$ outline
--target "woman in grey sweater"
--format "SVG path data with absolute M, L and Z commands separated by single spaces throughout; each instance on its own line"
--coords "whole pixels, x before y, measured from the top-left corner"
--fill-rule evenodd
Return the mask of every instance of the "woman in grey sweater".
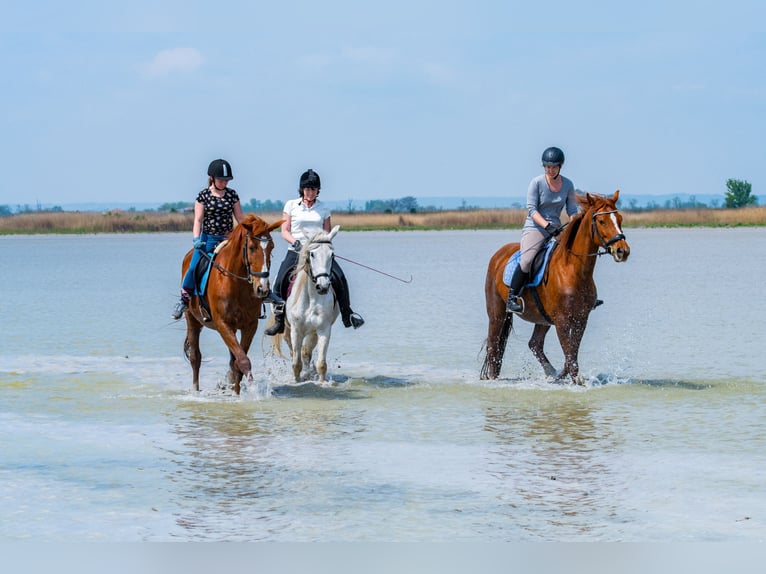
M 530 270 L 535 257 L 548 238 L 557 235 L 561 229 L 560 214 L 564 208 L 570 217 L 580 210 L 576 198 L 574 184 L 560 173 L 565 159 L 563 151 L 556 147 L 549 147 L 542 153 L 542 164 L 545 172 L 531 180 L 527 194 L 527 206 L 528 214 L 522 232 L 520 249 L 521 253 L 519 265 L 514 272 L 511 282 L 507 303 L 507 312 L 523 312 L 523 305 L 519 298 L 520 293 L 528 282 Z

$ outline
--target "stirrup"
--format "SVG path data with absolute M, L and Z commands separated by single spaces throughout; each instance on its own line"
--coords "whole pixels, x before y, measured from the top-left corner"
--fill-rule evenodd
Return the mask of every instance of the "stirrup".
M 353 328 L 357 329 L 362 326 L 365 322 L 363 318 L 359 314 L 352 312 L 349 317 L 350 323 Z
M 525 309 L 525 304 L 523 299 L 519 296 L 512 297 L 514 298 L 509 297 L 506 303 L 506 313 L 523 313 Z

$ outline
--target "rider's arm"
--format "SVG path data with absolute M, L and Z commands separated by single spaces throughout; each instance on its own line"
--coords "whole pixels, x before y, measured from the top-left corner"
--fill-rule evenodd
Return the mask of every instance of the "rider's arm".
M 323 228 L 325 232 L 329 233 L 331 230 L 331 216 L 329 216 L 323 220 Z
M 204 206 L 200 201 L 195 201 L 194 208 L 193 235 L 194 239 L 200 237 L 202 230 L 204 218 Z
M 283 217 L 284 221 L 281 227 L 281 234 L 284 240 L 291 246 L 295 241 L 295 239 L 291 232 L 291 217 L 288 212 L 283 212 Z
M 241 205 L 242 204 L 238 201 L 234 204 L 233 209 L 233 213 L 234 217 L 237 222 L 237 223 L 241 223 L 244 218 L 244 214 Z

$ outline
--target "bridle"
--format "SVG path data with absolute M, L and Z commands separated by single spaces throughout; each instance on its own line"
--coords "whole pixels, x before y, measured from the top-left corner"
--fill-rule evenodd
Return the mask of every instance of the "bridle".
M 622 232 L 617 234 L 607 241 L 604 238 L 598 229 L 596 222 L 596 217 L 599 215 L 607 215 L 616 213 L 620 210 L 615 209 L 607 211 L 594 212 L 592 216 L 592 221 L 591 232 L 592 238 L 596 235 L 599 241 L 600 247 L 606 251 L 597 251 L 596 256 L 604 255 L 610 253 L 608 248 L 615 243 L 626 238 Z
M 592 253 L 582 254 L 573 252 L 571 249 L 566 249 L 572 254 L 581 257 L 598 257 L 604 255 L 610 254 L 609 247 L 615 243 L 626 238 L 623 233 L 619 233 L 608 240 L 606 240 L 598 229 L 596 217 L 600 215 L 607 215 L 620 212 L 616 209 L 611 210 L 594 212 L 591 217 L 591 238 L 598 246 L 596 253 Z M 598 241 L 595 240 L 597 236 Z
M 323 273 L 315 274 L 311 264 L 310 258 L 308 256 L 307 261 L 308 273 L 309 277 L 314 284 L 317 285 L 318 280 L 324 277 L 331 279 L 330 273 L 325 272 Z M 332 240 L 313 240 L 307 249 L 311 250 L 311 245 L 320 244 L 329 244 L 332 251 Z M 333 260 L 335 256 L 333 251 L 332 258 Z
M 246 277 L 239 275 L 225 268 L 216 261 L 213 261 L 213 266 L 224 274 L 247 282 L 251 284 L 255 282 L 255 278 L 269 278 L 269 271 L 253 271 L 249 259 L 249 250 L 248 248 L 250 240 L 257 241 L 261 244 L 261 248 L 264 254 L 264 259 L 266 256 L 266 250 L 271 240 L 270 235 L 264 235 L 252 236 L 246 232 L 242 252 L 242 256 L 247 273 Z

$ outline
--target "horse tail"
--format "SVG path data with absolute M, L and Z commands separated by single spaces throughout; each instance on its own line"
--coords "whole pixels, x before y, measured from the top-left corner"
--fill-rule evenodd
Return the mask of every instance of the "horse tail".
M 283 343 L 287 340 L 284 331 L 283 333 L 279 333 L 269 337 L 271 345 L 273 352 L 282 358 L 288 359 L 291 358 L 284 354 L 283 349 Z M 272 319 L 269 324 L 273 323 Z

